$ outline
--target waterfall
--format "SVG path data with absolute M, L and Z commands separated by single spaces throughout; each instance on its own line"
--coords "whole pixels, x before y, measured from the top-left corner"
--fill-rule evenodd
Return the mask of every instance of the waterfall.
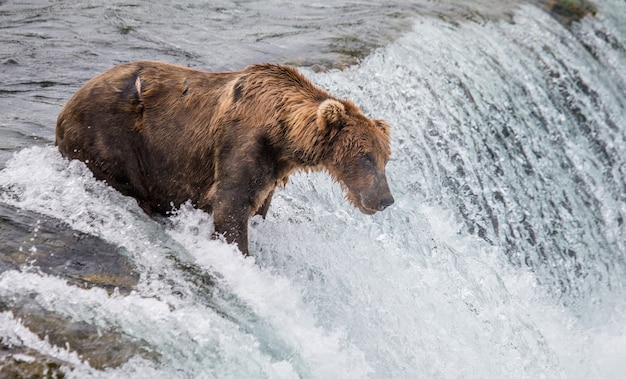
M 84 288 L 38 269 L 36 264 L 0 272 L 0 337 L 3 342 L 63 361 L 69 377 L 351 378 L 622 377 L 626 372 L 626 240 L 626 19 L 626 3 L 608 0 L 599 5 L 598 14 L 567 28 L 534 6 L 522 5 L 508 20 L 454 22 L 429 17 L 417 18 L 412 29 L 347 70 L 321 73 L 300 69 L 316 83 L 341 97 L 350 98 L 372 117 L 386 119 L 392 126 L 392 157 L 386 169 L 396 204 L 375 216 L 364 216 L 346 202 L 339 186 L 325 174 L 294 174 L 286 188 L 277 191 L 266 219 L 251 219 L 250 258 L 244 259 L 233 247 L 211 239 L 212 216 L 185 205 L 170 220 L 150 219 L 133 201 L 94 179 L 82 163 L 65 161 L 53 146 L 32 146 L 15 153 L 0 173 L 0 204 L 61 222 L 64 228 L 104 241 L 131 264 L 139 279 L 128 291 Z M 98 368 L 68 346 L 60 346 L 28 329 L 15 309 L 32 309 L 127 339 L 140 348 L 116 367 Z

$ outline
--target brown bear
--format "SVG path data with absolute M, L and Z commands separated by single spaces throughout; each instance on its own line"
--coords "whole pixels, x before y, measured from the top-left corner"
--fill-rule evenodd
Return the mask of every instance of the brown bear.
M 385 121 L 368 119 L 350 100 L 339 100 L 313 84 L 293 68 L 271 64 L 254 65 L 238 72 L 212 73 L 160 62 L 140 61 L 116 66 L 90 80 L 72 96 L 59 114 L 56 130 L 56 143 L 63 156 L 84 161 L 96 178 L 105 181 L 123 194 L 134 197 L 145 212 L 166 214 L 188 200 L 204 211 L 213 213 L 215 232 L 230 243 L 236 243 L 243 254 L 248 255 L 248 220 L 256 213 L 265 217 L 275 188 L 286 183 L 290 174 L 298 170 L 314 171 L 325 170 L 347 190 L 346 198 L 366 215 L 385 209 L 394 202 L 386 180 L 385 167 L 390 155 L 389 126 Z

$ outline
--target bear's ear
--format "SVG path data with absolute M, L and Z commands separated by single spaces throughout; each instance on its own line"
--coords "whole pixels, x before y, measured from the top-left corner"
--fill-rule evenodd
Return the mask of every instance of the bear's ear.
M 321 127 L 331 126 L 336 127 L 340 127 L 342 123 L 341 122 L 345 114 L 345 109 L 344 105 L 340 102 L 336 100 L 332 99 L 325 99 L 319 106 L 317 112 L 318 122 Z
M 382 130 L 385 134 L 385 135 L 389 135 L 391 127 L 390 126 L 386 121 L 382 120 L 374 120 L 375 125 Z

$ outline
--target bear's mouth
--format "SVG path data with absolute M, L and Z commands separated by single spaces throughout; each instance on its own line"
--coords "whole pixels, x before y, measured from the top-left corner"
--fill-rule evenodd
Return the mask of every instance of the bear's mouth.
M 359 206 L 359 210 L 363 213 L 367 215 L 372 215 L 376 213 L 378 211 L 376 210 L 375 210 L 363 207 L 364 206 Z
M 363 213 L 367 215 L 371 215 L 375 214 L 378 210 L 377 209 L 373 209 L 366 206 L 363 197 L 361 196 L 363 195 L 359 196 L 357 204 L 358 209 Z
M 362 194 L 356 194 L 344 185 L 345 195 L 349 202 L 362 213 L 368 215 L 372 215 L 374 214 L 379 210 L 370 208 L 366 205 Z

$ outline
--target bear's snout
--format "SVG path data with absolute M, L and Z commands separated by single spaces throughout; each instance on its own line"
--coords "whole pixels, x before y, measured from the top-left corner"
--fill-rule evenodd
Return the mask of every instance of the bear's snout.
M 382 211 L 392 205 L 395 201 L 388 188 L 386 190 L 380 191 L 375 190 L 362 192 L 355 197 L 359 200 L 353 204 L 363 213 L 368 215 L 372 215 L 377 212 Z M 349 200 L 351 197 L 350 192 L 348 196 Z
M 393 204 L 395 201 L 393 197 L 394 196 L 388 195 L 390 196 L 383 197 L 380 201 L 378 209 L 379 211 L 383 211 L 384 210 Z

